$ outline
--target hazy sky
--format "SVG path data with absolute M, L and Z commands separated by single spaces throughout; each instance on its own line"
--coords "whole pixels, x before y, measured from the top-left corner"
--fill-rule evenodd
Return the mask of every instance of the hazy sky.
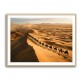
M 32 18 L 34 19 L 26 18 L 11 18 L 11 23 L 24 24 L 31 23 L 32 24 L 45 23 L 72 23 L 72 19 L 70 18 Z

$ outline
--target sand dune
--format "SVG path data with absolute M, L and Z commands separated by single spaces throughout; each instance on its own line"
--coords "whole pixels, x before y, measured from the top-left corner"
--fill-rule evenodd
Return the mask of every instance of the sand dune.
M 44 48 L 37 45 L 29 39 L 27 39 L 28 44 L 33 47 L 33 48 L 35 51 L 35 53 L 37 57 L 40 62 L 67 62 L 67 60 L 66 60 L 61 56 L 60 56 L 57 54 Z
M 69 54 L 69 55 L 72 59 L 72 25 L 70 24 L 32 24 L 34 25 L 30 24 L 32 25 L 28 24 L 19 25 L 13 24 L 15 25 L 11 25 L 11 61 L 14 62 L 68 62 L 65 58 L 60 55 L 59 55 L 56 53 L 42 47 L 36 44 L 31 40 L 27 37 L 29 36 L 24 34 L 27 33 L 28 33 L 35 38 L 40 42 L 47 43 L 45 44 L 50 45 L 64 50 L 68 50 Z
M 38 59 L 36 55 L 35 56 L 35 52 L 33 48 L 29 45 L 28 45 L 26 41 L 27 37 L 23 36 L 21 38 L 13 40 L 11 43 L 11 62 L 38 62 Z

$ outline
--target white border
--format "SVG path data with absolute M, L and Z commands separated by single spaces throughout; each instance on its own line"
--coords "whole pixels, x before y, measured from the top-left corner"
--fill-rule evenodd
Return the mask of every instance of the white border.
M 8 43 L 7 46 L 8 47 L 7 54 L 7 66 L 75 66 L 75 45 L 76 47 L 75 42 L 75 26 L 76 22 L 75 24 L 76 20 L 75 22 L 76 18 L 75 20 L 76 17 L 75 14 L 70 14 L 72 15 L 67 14 L 69 15 L 65 14 L 52 14 L 54 15 L 50 14 L 34 14 L 28 15 L 30 14 L 23 15 L 25 14 L 21 15 L 23 14 L 19 15 L 21 14 L 18 15 L 18 14 L 13 15 L 15 14 L 9 14 L 11 15 L 7 15 L 7 29 L 8 27 L 7 32 L 8 30 L 7 35 L 7 40 L 8 38 L 7 43 Z M 73 59 L 72 62 L 10 62 L 10 28 L 11 18 L 72 18 L 72 35 L 73 33 L 72 37 L 73 35 L 72 44 L 73 51 L 71 52 L 73 52 L 72 59 Z

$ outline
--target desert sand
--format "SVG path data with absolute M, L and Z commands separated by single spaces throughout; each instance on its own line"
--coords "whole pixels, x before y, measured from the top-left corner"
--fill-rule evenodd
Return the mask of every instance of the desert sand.
M 32 40 L 27 36 L 29 35 L 24 35 L 28 33 L 29 34 L 33 37 L 37 39 L 39 43 L 40 42 L 46 44 L 50 46 L 58 47 L 56 48 L 58 49 L 62 49 L 63 51 L 68 50 L 68 55 L 71 59 L 72 62 L 72 25 L 70 24 L 45 24 L 41 23 L 43 24 L 21 24 L 23 25 L 19 24 L 20 25 L 16 24 L 12 24 L 11 27 L 11 61 L 14 62 L 66 62 L 70 61 L 68 60 L 62 56 L 62 52 L 60 56 L 58 53 L 60 52 L 57 52 L 59 51 L 55 52 L 51 50 L 41 46 L 36 43 L 37 42 Z

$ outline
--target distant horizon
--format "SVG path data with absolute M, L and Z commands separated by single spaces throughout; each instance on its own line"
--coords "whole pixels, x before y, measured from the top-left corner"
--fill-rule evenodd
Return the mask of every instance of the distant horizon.
M 72 24 L 72 19 L 70 18 L 32 18 L 34 19 L 27 18 L 29 19 L 23 18 L 11 18 L 11 23 L 14 24 Z
M 36 25 L 39 24 L 71 24 L 72 26 L 72 23 L 36 23 Z M 26 23 L 22 24 L 14 23 L 10 23 L 12 24 L 21 25 L 32 24 L 34 23 Z

